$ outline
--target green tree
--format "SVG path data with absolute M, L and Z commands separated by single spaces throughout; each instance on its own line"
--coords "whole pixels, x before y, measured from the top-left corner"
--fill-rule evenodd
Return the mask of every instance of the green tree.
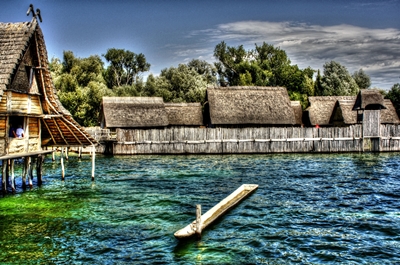
M 398 115 L 400 116 L 400 83 L 397 83 L 393 85 L 386 95 L 385 99 L 386 98 L 387 98 L 391 100 L 395 108 Z
M 130 85 L 134 84 L 137 80 L 141 73 L 148 71 L 150 68 L 150 64 L 146 60 L 145 56 L 141 52 L 140 54 L 136 54 L 129 50 L 112 48 L 107 50 L 107 51 L 103 56 L 110 65 L 108 67 L 106 71 L 105 76 L 109 88 L 118 87 L 124 85 Z
M 357 95 L 359 88 L 355 81 L 348 72 L 346 68 L 339 63 L 334 61 L 324 63 L 324 74 L 321 79 L 322 95 L 327 96 L 344 96 Z
M 355 71 L 352 76 L 356 83 L 360 89 L 366 89 L 370 87 L 371 83 L 370 77 L 361 69 L 359 71 Z
M 203 76 L 208 84 L 212 84 L 216 83 L 217 79 L 216 78 L 216 73 L 217 75 L 216 69 L 213 65 L 204 60 L 194 59 L 187 63 L 188 67 L 194 70 L 199 74 Z

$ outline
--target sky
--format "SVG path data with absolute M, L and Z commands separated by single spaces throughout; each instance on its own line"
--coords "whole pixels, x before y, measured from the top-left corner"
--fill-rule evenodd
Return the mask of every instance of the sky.
M 78 57 L 83 58 L 93 55 L 104 55 L 109 48 L 127 49 L 137 54 L 143 53 L 151 66 L 150 71 L 143 76 L 151 74 L 158 75 L 162 69 L 188 62 L 193 59 L 199 59 L 214 62 L 213 52 L 216 45 L 224 40 L 229 47 L 243 45 L 246 50 L 255 49 L 255 44 L 261 45 L 265 42 L 285 51 L 293 64 L 297 64 L 302 69 L 309 66 L 314 69 L 323 71 L 323 64 L 334 60 L 345 66 L 351 74 L 361 69 L 371 77 L 372 87 L 388 90 L 396 83 L 400 83 L 400 0 L 383 0 L 379 1 L 365 0 L 227 0 L 68 0 L 1 0 L 0 22 L 17 22 L 30 21 L 31 17 L 26 15 L 29 5 L 33 4 L 35 9 L 40 8 L 43 21 L 40 25 L 44 35 L 49 58 L 56 57 L 62 59 L 63 51 L 71 51 Z

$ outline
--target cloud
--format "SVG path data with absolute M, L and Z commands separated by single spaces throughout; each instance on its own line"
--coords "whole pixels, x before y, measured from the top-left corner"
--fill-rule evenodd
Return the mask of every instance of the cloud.
M 259 46 L 264 42 L 285 50 L 292 62 L 302 68 L 310 66 L 314 69 L 322 69 L 325 63 L 333 60 L 342 64 L 352 73 L 362 68 L 367 74 L 371 76 L 372 86 L 388 89 L 395 83 L 400 83 L 400 31 L 394 28 L 374 29 L 343 24 L 331 26 L 312 25 L 303 23 L 287 22 L 247 21 L 242 21 L 233 23 L 221 24 L 213 29 L 192 32 L 189 37 L 202 39 L 196 45 L 208 45 L 213 50 L 216 44 L 224 41 L 230 46 L 244 45 L 246 49 L 253 49 L 256 42 Z M 195 55 L 210 59 L 210 54 L 203 53 L 207 49 L 196 47 L 193 51 L 186 50 L 185 54 Z

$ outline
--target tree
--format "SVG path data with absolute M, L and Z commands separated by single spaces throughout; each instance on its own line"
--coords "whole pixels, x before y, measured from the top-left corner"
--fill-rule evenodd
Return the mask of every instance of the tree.
M 360 89 L 365 89 L 369 88 L 371 84 L 370 78 L 361 68 L 359 71 L 355 71 L 352 76 L 356 83 Z
M 395 108 L 398 115 L 400 116 L 400 83 L 397 83 L 393 85 L 386 95 L 385 99 L 386 98 L 387 98 L 391 100 Z
M 141 73 L 148 71 L 150 68 L 150 64 L 146 60 L 145 56 L 141 53 L 140 54 L 136 54 L 128 50 L 112 48 L 107 50 L 106 54 L 103 54 L 103 56 L 110 64 L 106 71 L 105 77 L 109 88 L 118 87 L 124 85 L 130 85 L 134 84 L 137 80 Z
M 357 95 L 359 88 L 355 81 L 348 72 L 346 68 L 339 63 L 334 61 L 324 63 L 324 74 L 321 79 L 322 95 L 325 96 L 344 96 Z
M 194 70 L 199 74 L 205 77 L 206 83 L 211 84 L 216 83 L 217 79 L 216 78 L 216 73 L 217 75 L 216 69 L 213 65 L 204 60 L 194 59 L 187 63 L 188 67 Z

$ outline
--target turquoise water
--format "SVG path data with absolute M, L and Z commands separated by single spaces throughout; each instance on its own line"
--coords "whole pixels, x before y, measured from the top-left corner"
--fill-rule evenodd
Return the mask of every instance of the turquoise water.
M 96 157 L 96 180 L 91 182 L 91 159 L 85 156 L 81 161 L 73 155 L 66 163 L 66 180 L 61 182 L 60 165 L 46 158 L 44 169 L 44 184 L 39 189 L 35 184 L 33 189 L 23 192 L 21 188 L 21 178 L 17 179 L 18 193 L 0 198 L 0 264 L 340 264 L 391 264 L 400 262 L 400 154 L 391 154 L 279 155 L 171 156 L 158 156 Z M 201 240 L 178 242 L 172 234 L 195 219 L 195 204 L 202 204 L 203 213 L 244 183 L 260 184 L 256 192 L 203 232 Z

